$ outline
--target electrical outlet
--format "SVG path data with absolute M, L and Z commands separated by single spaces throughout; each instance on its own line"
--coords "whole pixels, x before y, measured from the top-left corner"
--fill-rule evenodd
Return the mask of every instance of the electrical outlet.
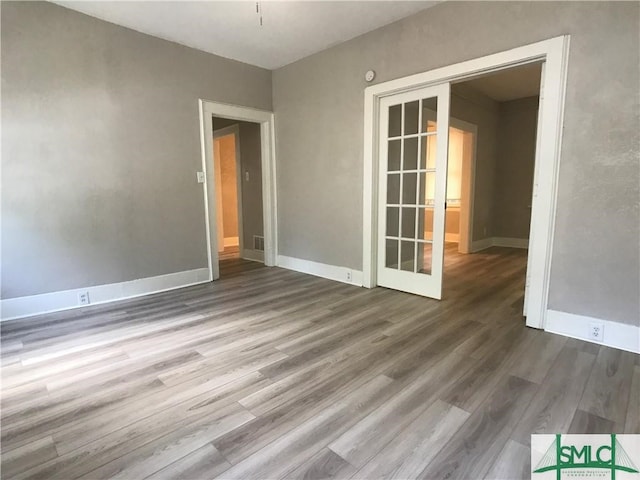
M 593 322 L 589 324 L 588 338 L 595 341 L 602 342 L 604 333 L 604 327 L 603 323 Z
M 88 291 L 78 292 L 78 304 L 81 305 L 89 305 L 90 303 L 89 293 Z
M 349 282 L 353 281 L 352 280 L 352 272 L 351 270 L 347 270 L 346 280 Z
M 205 176 L 204 172 L 200 171 L 198 171 L 197 174 L 197 183 L 205 183 Z

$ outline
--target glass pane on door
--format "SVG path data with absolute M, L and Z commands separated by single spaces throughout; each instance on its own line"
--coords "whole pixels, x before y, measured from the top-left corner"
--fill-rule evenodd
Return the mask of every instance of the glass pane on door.
M 387 268 L 419 274 L 431 274 L 432 243 L 433 237 L 433 205 L 435 193 L 435 180 L 437 120 L 437 97 L 420 99 L 387 107 L 389 122 L 387 134 L 386 184 L 387 188 L 384 232 L 385 236 L 383 265 Z

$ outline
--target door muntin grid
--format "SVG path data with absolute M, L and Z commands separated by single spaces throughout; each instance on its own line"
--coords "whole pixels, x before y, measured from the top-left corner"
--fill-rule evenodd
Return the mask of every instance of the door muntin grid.
M 435 190 L 436 174 L 435 163 L 437 146 L 436 142 L 438 130 L 435 113 L 437 112 L 437 97 L 431 97 L 388 106 L 387 152 L 386 167 L 385 239 L 385 259 L 384 264 L 386 268 L 430 275 L 431 267 L 433 220 L 433 201 Z

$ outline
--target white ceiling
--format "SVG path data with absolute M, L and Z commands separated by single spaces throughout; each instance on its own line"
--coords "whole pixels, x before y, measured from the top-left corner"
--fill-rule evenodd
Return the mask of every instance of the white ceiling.
M 463 82 L 465 85 L 470 87 L 499 102 L 514 100 L 539 95 L 540 88 L 541 68 L 541 62 L 520 67 L 512 68 L 497 73 L 484 76 L 471 80 Z
M 405 17 L 438 3 L 434 1 L 260 1 L 264 26 L 260 26 L 255 1 L 53 1 L 60 5 L 89 15 L 148 34 L 212 53 L 269 69 L 275 69 L 337 44 Z

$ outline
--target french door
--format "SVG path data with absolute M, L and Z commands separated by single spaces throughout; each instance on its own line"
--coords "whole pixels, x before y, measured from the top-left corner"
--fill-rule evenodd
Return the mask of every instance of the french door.
M 377 284 L 381 286 L 438 299 L 441 299 L 443 266 L 446 187 L 448 144 L 450 83 L 437 85 L 386 97 L 380 100 L 379 121 L 379 155 Z

